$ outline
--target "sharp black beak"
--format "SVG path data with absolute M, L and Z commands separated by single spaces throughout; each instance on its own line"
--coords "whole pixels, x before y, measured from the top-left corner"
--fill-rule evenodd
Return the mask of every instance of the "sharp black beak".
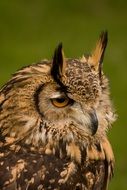
M 95 135 L 97 131 L 98 127 L 98 120 L 95 110 L 93 110 L 93 111 L 89 113 L 91 121 L 91 127 L 90 125 L 91 129 L 92 135 Z

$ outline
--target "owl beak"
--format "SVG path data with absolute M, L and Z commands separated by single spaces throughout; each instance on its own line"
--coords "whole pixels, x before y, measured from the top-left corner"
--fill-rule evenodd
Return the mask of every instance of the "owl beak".
M 98 120 L 95 110 L 93 110 L 93 111 L 89 113 L 91 122 L 90 130 L 91 128 L 92 135 L 95 135 L 97 131 L 98 127 Z

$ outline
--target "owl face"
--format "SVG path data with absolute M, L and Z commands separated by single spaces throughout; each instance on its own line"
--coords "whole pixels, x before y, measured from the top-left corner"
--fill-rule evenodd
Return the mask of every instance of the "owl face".
M 70 92 L 64 91 L 60 86 L 55 83 L 52 83 L 45 85 L 38 95 L 38 109 L 40 114 L 42 118 L 44 118 L 46 122 L 51 123 L 50 125 L 55 126 L 59 128 L 64 128 L 65 125 L 69 125 L 68 126 L 72 124 L 83 130 L 87 134 L 91 134 L 93 135 L 96 131 L 98 126 L 98 122 L 96 114 L 94 110 L 95 109 L 88 110 L 87 105 L 85 109 L 84 107 L 84 103 L 75 100 L 70 94 Z
M 56 49 L 52 61 L 42 61 L 41 63 L 24 68 L 18 71 L 6 85 L 2 89 L 0 92 L 0 102 L 1 106 L 0 115 L 0 125 L 3 136 L 13 138 L 17 141 L 24 140 L 25 143 L 30 144 L 44 144 L 56 138 L 60 140 L 61 138 L 67 141 L 74 139 L 78 142 L 79 137 L 83 136 L 82 139 L 86 137 L 92 137 L 105 134 L 106 131 L 110 123 L 114 122 L 114 117 L 109 98 L 108 87 L 108 83 L 102 71 L 102 63 L 105 49 L 107 42 L 107 33 L 102 33 L 94 51 L 90 56 L 79 59 L 68 59 L 64 57 L 61 43 Z

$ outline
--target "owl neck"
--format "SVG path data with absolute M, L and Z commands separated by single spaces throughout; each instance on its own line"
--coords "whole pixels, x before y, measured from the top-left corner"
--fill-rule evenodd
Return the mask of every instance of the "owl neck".
M 100 159 L 98 158 L 104 159 L 105 157 L 104 152 L 101 145 L 101 140 L 99 139 L 95 136 L 86 135 L 86 134 L 81 128 L 75 127 L 73 123 L 70 123 L 63 126 L 58 126 L 49 124 L 38 119 L 35 122 L 33 118 L 32 122 L 27 122 L 24 131 L 22 128 L 22 133 L 17 137 L 13 137 L 11 136 L 5 137 L 5 142 L 6 140 L 5 146 L 8 146 L 11 151 L 15 151 L 17 152 L 21 150 L 21 149 L 27 151 L 31 151 L 36 154 L 40 153 L 38 154 L 54 155 L 60 158 L 65 158 L 65 157 L 80 164 L 84 159 L 87 160 L 88 158 L 95 159 Z M 9 133 L 12 134 L 13 136 L 13 133 Z
M 103 152 L 103 150 L 101 150 L 100 140 L 90 136 L 83 132 L 83 130 L 74 126 L 73 123 L 69 123 L 68 125 L 64 125 L 64 127 L 57 126 L 55 126 L 44 122 L 40 124 L 39 132 L 38 134 L 38 130 L 34 131 L 34 134 L 31 134 L 28 139 L 28 137 L 22 141 L 24 143 L 30 147 L 32 151 L 36 153 L 39 152 L 40 154 L 53 155 L 54 155 L 59 158 L 66 158 L 71 160 L 69 161 L 74 161 L 78 163 L 79 165 L 83 161 L 88 159 L 91 155 L 93 160 L 94 158 L 94 154 L 96 158 L 98 156 L 97 155 L 102 158 L 104 157 Z

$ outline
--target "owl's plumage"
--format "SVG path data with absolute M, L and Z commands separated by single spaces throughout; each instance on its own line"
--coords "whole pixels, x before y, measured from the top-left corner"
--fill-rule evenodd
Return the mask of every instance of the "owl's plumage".
M 69 59 L 65 58 L 63 52 L 61 43 L 56 49 L 52 61 L 44 60 L 39 63 L 26 67 L 16 72 L 9 81 L 2 88 L 0 92 L 0 181 L 0 190 L 6 190 L 49 190 L 47 189 L 56 190 L 103 190 L 107 188 L 109 181 L 113 174 L 114 157 L 111 146 L 106 135 L 107 131 L 115 120 L 115 116 L 109 96 L 108 81 L 102 71 L 102 65 L 104 53 L 107 43 L 107 32 L 102 32 L 94 51 L 90 56 L 84 56 L 80 59 Z

